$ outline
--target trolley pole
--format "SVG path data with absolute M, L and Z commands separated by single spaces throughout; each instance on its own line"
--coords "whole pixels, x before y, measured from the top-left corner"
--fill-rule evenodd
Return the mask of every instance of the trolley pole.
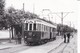
M 43 19 L 45 19 L 43 13 L 44 11 L 48 11 L 49 13 L 47 15 L 49 19 L 50 22 L 50 19 L 49 14 L 51 13 L 50 9 L 43 9 L 42 12 Z

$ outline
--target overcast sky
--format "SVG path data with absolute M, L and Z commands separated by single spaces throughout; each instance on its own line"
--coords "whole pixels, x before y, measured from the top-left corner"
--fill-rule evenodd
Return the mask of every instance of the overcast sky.
M 5 8 L 7 8 L 11 6 L 12 6 L 16 9 L 22 9 L 23 7 L 23 2 L 25 5 L 25 11 L 28 11 L 33 12 L 33 9 L 35 9 L 34 12 L 35 13 L 41 16 L 42 16 L 42 10 L 45 9 L 50 9 L 53 13 L 56 12 L 75 12 L 73 13 L 69 13 L 64 19 L 64 24 L 70 25 L 70 21 L 72 26 L 75 25 L 76 28 L 77 20 L 77 16 L 78 10 L 77 1 L 75 0 L 6 0 L 6 4 Z M 55 14 L 53 14 L 53 18 L 50 19 L 52 22 L 61 23 L 61 19 Z M 44 11 L 44 13 L 45 15 L 49 13 L 49 11 Z M 64 13 L 64 17 L 66 14 L 67 13 Z M 61 14 L 57 14 L 60 16 L 61 16 Z M 51 17 L 51 16 L 50 15 L 50 17 Z M 47 18 L 46 17 L 46 19 L 47 19 Z

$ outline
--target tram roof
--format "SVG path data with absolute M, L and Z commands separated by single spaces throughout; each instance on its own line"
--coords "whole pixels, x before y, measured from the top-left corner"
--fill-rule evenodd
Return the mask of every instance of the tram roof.
M 57 24 L 51 22 L 40 18 L 37 18 L 33 19 L 26 19 L 24 23 L 37 23 L 41 24 L 52 27 L 57 28 Z

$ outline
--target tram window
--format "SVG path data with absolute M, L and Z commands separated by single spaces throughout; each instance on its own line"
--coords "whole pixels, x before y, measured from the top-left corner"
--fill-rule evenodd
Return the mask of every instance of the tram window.
M 36 30 L 36 24 L 34 22 L 34 28 L 32 29 Z
M 45 25 L 43 25 L 43 31 L 45 31 Z
M 43 23 L 42 25 L 42 32 L 43 30 Z
M 46 32 L 47 30 L 47 25 L 46 27 Z
M 44 32 L 45 30 L 45 24 L 44 26 Z
M 30 24 L 29 29 L 30 30 L 32 30 L 32 24 Z
M 38 28 L 40 32 L 41 30 L 41 24 L 39 24 L 39 28 Z
M 41 31 L 41 24 L 37 24 L 36 30 L 39 31 Z
M 26 30 L 28 30 L 28 23 L 26 23 Z
M 38 27 L 38 25 L 40 24 L 37 24 L 37 32 L 38 30 L 39 25 Z
M 46 30 L 46 25 L 45 27 L 45 32 Z
M 45 30 L 45 24 L 44 26 L 44 32 Z
M 51 26 L 50 28 L 50 33 L 51 31 Z
M 45 32 L 46 30 L 46 25 L 45 27 Z
M 51 30 L 54 31 L 54 28 Z
M 42 31 L 44 31 L 44 25 L 42 25 L 43 29 L 42 27 Z
M 51 27 L 51 33 L 52 31 L 53 27 L 52 29 Z
M 46 28 L 46 31 L 48 31 L 48 25 Z
M 44 24 L 44 31 L 46 31 L 46 26 Z
M 49 29 L 50 29 L 48 25 L 48 31 L 49 33 Z
M 48 30 L 48 25 L 47 27 L 47 32 Z
M 44 37 L 44 35 L 41 36 Z
M 54 29 L 53 27 L 53 31 L 56 31 L 55 27 Z

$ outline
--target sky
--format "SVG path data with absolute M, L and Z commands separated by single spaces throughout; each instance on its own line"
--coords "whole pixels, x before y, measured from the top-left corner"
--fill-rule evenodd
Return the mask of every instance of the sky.
M 5 9 L 9 8 L 11 6 L 15 8 L 16 9 L 23 9 L 23 2 L 24 4 L 24 10 L 27 11 L 32 12 L 33 14 L 33 12 L 37 14 L 41 17 L 45 16 L 47 18 L 44 18 L 49 20 L 49 17 L 47 16 L 48 14 L 48 12 L 49 14 L 51 10 L 52 13 L 57 13 L 57 15 L 55 14 L 51 14 L 49 15 L 50 17 L 50 21 L 57 23 L 61 23 L 61 18 L 60 19 L 61 16 L 61 12 L 72 12 L 74 13 L 69 13 L 66 17 L 65 16 L 63 20 L 65 21 L 62 23 L 69 25 L 69 27 L 71 22 L 71 26 L 77 28 L 77 18 L 78 8 L 77 1 L 75 0 L 6 0 L 5 3 L 6 1 Z M 45 11 L 44 10 L 42 14 L 42 10 L 44 9 L 49 9 L 50 11 L 46 10 Z M 63 16 L 64 16 L 68 13 L 64 13 Z M 56 16 L 59 15 L 60 17 Z M 51 17 L 52 17 L 52 18 L 51 19 Z

